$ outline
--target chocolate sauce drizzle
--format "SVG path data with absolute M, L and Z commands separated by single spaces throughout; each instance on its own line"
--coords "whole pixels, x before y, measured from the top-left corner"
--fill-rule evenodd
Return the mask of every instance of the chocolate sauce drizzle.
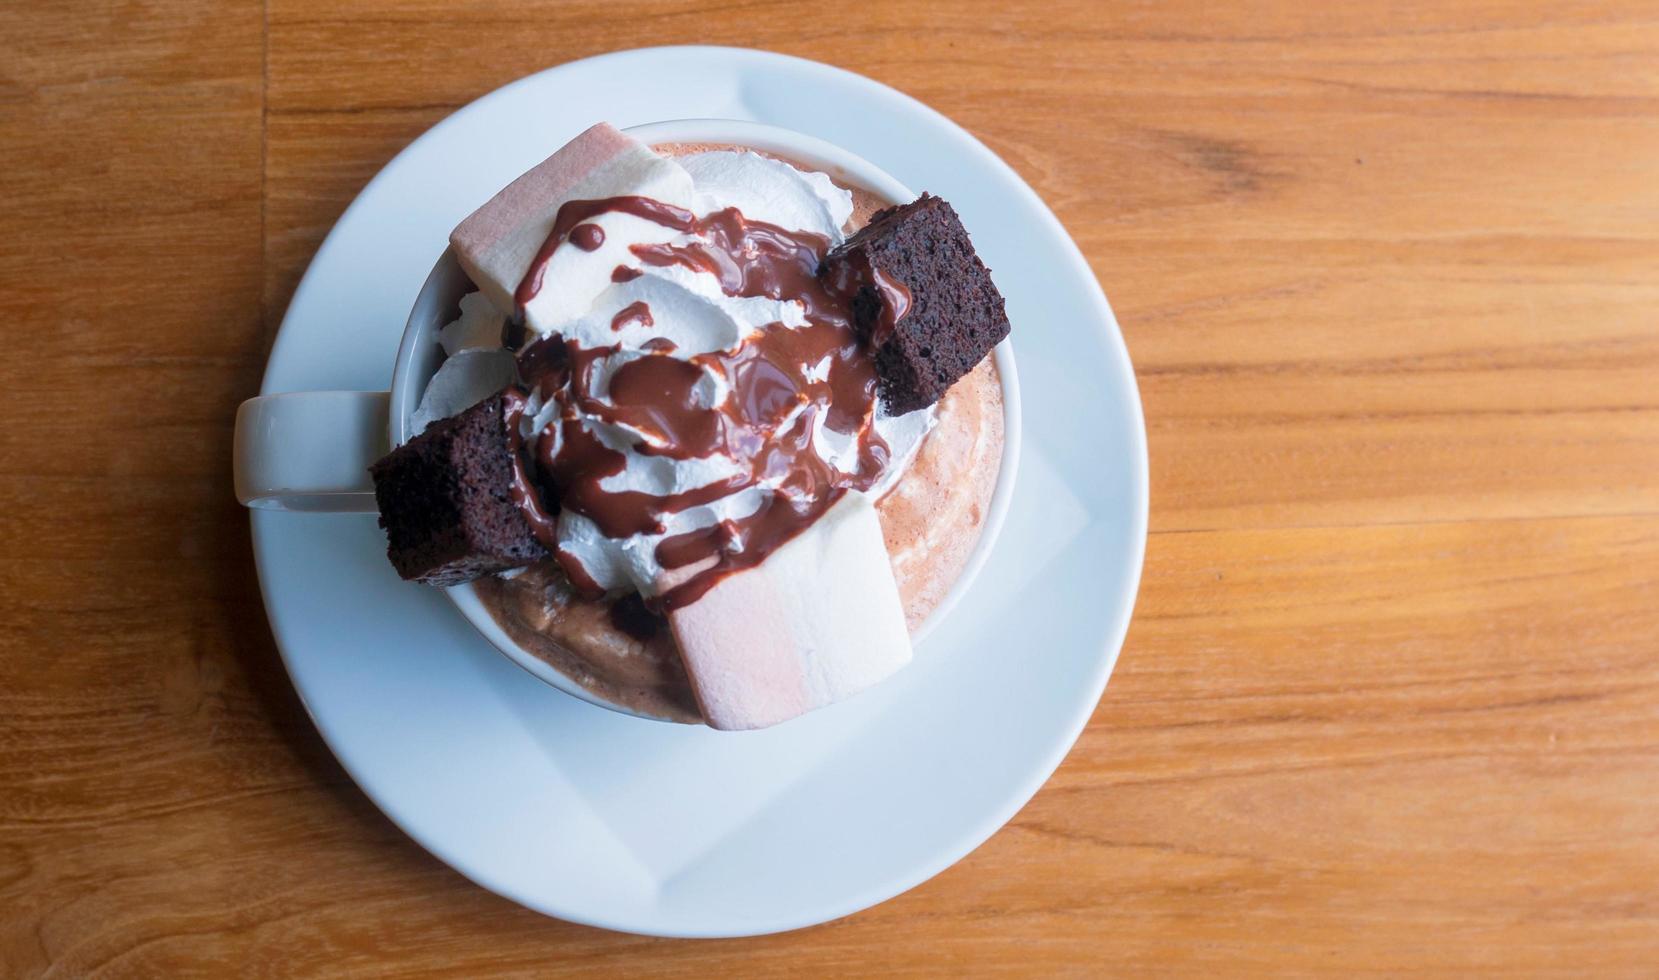
M 726 295 L 796 301 L 804 308 L 806 325 L 792 328 L 773 322 L 733 351 L 702 354 L 684 360 L 663 355 L 673 344 L 659 337 L 610 372 L 604 402 L 596 394 L 597 373 L 621 347 L 582 348 L 556 335 L 534 342 L 520 353 L 520 373 L 525 383 L 559 404 L 558 416 L 519 453 L 532 482 L 562 507 L 589 518 L 608 538 L 664 533 L 666 516 L 757 486 L 770 487 L 752 515 L 664 538 L 655 551 L 656 562 L 671 573 L 652 605 L 663 613 L 694 601 L 727 575 L 754 566 L 821 516 L 848 490 L 868 490 L 888 464 L 889 449 L 873 429 L 877 382 L 873 359 L 853 328 L 850 299 L 864 283 L 823 282 L 817 273 L 830 244 L 823 236 L 750 220 L 731 207 L 699 219 L 688 211 L 638 196 L 567 202 L 514 295 L 520 310 L 540 292 L 548 261 L 561 243 L 586 228 L 594 217 L 613 212 L 630 214 L 700 239 L 689 243 L 635 244 L 629 249 L 643 265 L 682 267 L 715 275 Z M 605 480 L 624 471 L 627 457 L 603 444 L 581 421 L 585 417 L 629 427 L 647 435 L 635 452 L 683 460 L 720 454 L 737 463 L 733 477 L 668 496 L 603 488 Z M 857 439 L 858 466 L 852 475 L 831 468 L 812 448 L 819 418 L 826 427 Z M 713 409 L 700 403 L 697 390 L 704 372 L 716 373 L 730 385 L 730 396 Z M 573 556 L 550 545 L 578 590 L 595 596 L 600 589 Z M 636 302 L 616 314 L 611 326 L 653 325 L 648 306 Z M 908 305 L 908 293 L 877 281 L 896 320 Z M 618 265 L 611 281 L 626 282 L 640 273 Z M 523 498 L 539 505 L 540 496 L 524 492 Z
M 521 424 L 527 401 L 524 393 L 510 386 L 503 394 L 503 423 L 506 429 L 513 462 L 513 476 L 510 491 L 516 505 L 524 516 L 534 536 L 551 553 L 557 553 L 556 515 L 549 512 L 542 500 L 540 490 L 532 482 L 526 468 L 523 451 L 524 441 Z
M 593 252 L 603 245 L 605 238 L 604 230 L 600 226 L 593 224 L 581 224 L 572 229 L 569 236 L 571 244 L 584 251 Z
M 654 326 L 654 322 L 648 304 L 642 301 L 637 301 L 624 308 L 615 315 L 610 323 L 613 331 L 619 332 L 636 322 L 641 326 L 646 327 Z
M 566 241 L 577 227 L 602 214 L 613 212 L 631 214 L 677 230 L 688 230 L 696 219 L 684 209 L 639 196 L 622 196 L 604 199 L 567 201 L 558 211 L 551 230 L 515 291 L 514 300 L 518 317 L 522 319 L 525 306 L 540 292 L 548 263 L 556 249 Z M 599 233 L 599 240 L 590 251 L 598 248 L 603 241 L 603 230 L 593 225 L 592 230 Z
M 830 292 L 849 301 L 863 288 L 872 289 L 879 297 L 879 313 L 874 323 L 870 325 L 868 343 L 873 350 L 881 347 L 892 334 L 897 324 L 909 310 L 912 302 L 911 293 L 905 284 L 892 278 L 880 269 L 871 265 L 868 254 L 862 250 L 852 250 L 845 260 L 835 263 L 826 274 Z

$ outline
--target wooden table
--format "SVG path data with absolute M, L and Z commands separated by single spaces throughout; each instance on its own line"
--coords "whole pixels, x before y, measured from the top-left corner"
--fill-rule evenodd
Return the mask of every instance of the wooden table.
M 629 3 L 15 0 L 0 7 L 0 324 L 0 548 L 0 976 L 485 975 L 523 971 L 652 975 L 895 972 L 1271 974 L 1406 971 L 1649 974 L 1659 962 L 1659 8 L 1634 2 L 1303 4 L 915 2 L 856 12 L 838 5 Z M 973 130 L 1028 178 L 1072 231 L 1113 299 L 1138 369 L 1152 444 L 1152 533 L 1136 619 L 1112 684 L 1081 741 L 1047 787 L 996 838 L 933 882 L 853 918 L 793 935 L 695 944 L 615 935 L 544 919 L 474 887 L 397 832 L 341 772 L 305 716 L 278 661 L 257 596 L 246 517 L 230 497 L 230 419 L 252 393 L 284 306 L 318 242 L 361 185 L 410 139 L 466 101 L 538 68 L 614 48 L 695 40 L 765 47 L 841 64 L 914 94 Z

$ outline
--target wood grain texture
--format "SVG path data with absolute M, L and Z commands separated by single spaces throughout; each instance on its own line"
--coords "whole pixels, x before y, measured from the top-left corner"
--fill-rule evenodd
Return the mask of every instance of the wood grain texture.
M 240 0 L 52 3 L 0 5 L 0 306 L 10 346 L 0 372 L 0 836 L 0 976 L 343 976 L 929 974 L 1651 974 L 1659 945 L 1659 170 L 1659 12 L 1644 3 L 1290 4 L 914 2 L 847 11 L 800 3 Z M 1025 175 L 1069 227 L 1112 297 L 1137 365 L 1152 443 L 1154 528 L 1136 620 L 1109 692 L 1067 763 L 1006 830 L 937 880 L 854 918 L 786 936 L 695 944 L 620 936 L 546 920 L 475 888 L 401 836 L 347 780 L 310 726 L 277 660 L 260 607 L 244 517 L 229 496 L 230 417 L 256 384 L 277 321 L 313 250 L 360 186 L 411 138 L 458 106 L 530 70 L 619 47 L 686 42 L 749 44 L 839 63 L 916 95 L 969 127 Z

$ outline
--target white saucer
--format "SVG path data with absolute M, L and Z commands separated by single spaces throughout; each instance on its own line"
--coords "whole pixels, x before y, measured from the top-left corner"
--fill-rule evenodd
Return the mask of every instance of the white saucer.
M 477 203 L 591 123 L 603 119 L 621 126 L 690 116 L 754 119 L 817 135 L 862 155 L 912 187 L 937 193 L 955 204 L 1007 298 L 1023 386 L 1024 444 L 1008 522 L 980 578 L 898 677 L 856 699 L 769 731 L 735 734 L 642 721 L 590 706 L 538 682 L 494 650 L 439 593 L 399 581 L 384 558 L 384 540 L 372 516 L 252 511 L 256 556 L 273 631 L 299 693 L 333 751 L 367 794 L 413 839 L 480 885 L 548 915 L 618 930 L 672 936 L 736 936 L 788 930 L 827 921 L 887 899 L 945 869 L 999 829 L 1047 779 L 1088 720 L 1104 688 L 1127 627 L 1142 562 L 1147 520 L 1147 459 L 1140 405 L 1128 357 L 1111 312 L 1083 257 L 1038 197 L 989 150 L 936 112 L 871 80 L 812 62 L 740 48 L 687 47 L 634 50 L 576 62 L 518 81 L 465 107 L 414 142 L 369 184 L 326 239 L 295 295 L 272 354 L 262 390 L 385 389 L 408 307 L 452 226 Z

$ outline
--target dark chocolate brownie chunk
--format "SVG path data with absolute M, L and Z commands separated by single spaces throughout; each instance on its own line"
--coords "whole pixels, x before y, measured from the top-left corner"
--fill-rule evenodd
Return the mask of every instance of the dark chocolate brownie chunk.
M 489 574 L 527 565 L 548 555 L 512 497 L 515 463 L 504 416 L 504 393 L 498 393 L 456 416 L 434 422 L 424 432 L 371 466 L 381 526 L 388 532 L 388 557 L 403 578 L 441 587 L 455 585 Z
M 889 414 L 903 414 L 933 404 L 1010 332 L 1003 299 L 953 208 L 945 200 L 925 193 L 914 202 L 876 212 L 868 224 L 827 256 L 820 273 L 832 290 L 850 297 L 855 326 L 874 350 L 882 400 Z

